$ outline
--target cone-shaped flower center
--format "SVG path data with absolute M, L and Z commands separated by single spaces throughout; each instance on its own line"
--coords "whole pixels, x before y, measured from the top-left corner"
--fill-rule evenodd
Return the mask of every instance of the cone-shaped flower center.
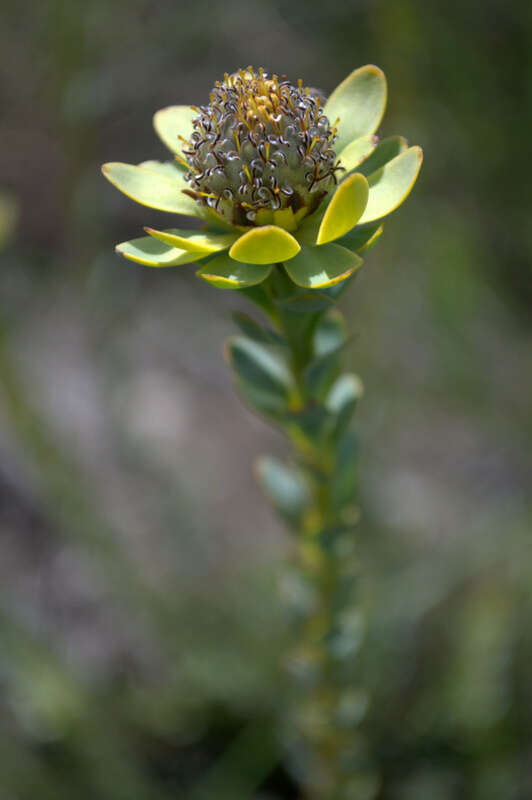
M 198 115 L 193 121 L 193 133 L 183 149 L 189 168 L 186 178 L 191 187 L 190 194 L 233 224 L 244 225 L 264 224 L 268 213 L 288 209 L 300 218 L 314 210 L 326 192 L 336 182 L 337 158 L 332 146 L 336 135 L 322 109 L 322 99 L 317 93 L 301 85 L 295 86 L 274 74 L 270 79 L 261 68 L 257 73 L 250 67 L 230 76 L 226 74 L 222 82 L 217 82 L 210 96 L 210 104 L 197 109 Z

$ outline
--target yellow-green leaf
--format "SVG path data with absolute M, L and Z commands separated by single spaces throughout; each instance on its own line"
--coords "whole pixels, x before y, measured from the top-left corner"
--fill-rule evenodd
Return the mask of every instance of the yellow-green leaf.
M 102 170 L 105 177 L 117 188 L 129 197 L 139 203 L 159 210 L 196 217 L 200 215 L 200 208 L 193 198 L 183 193 L 183 189 L 188 187 L 182 175 L 177 172 L 175 178 L 171 178 L 150 169 L 120 162 L 112 162 L 103 165 Z
M 237 261 L 249 264 L 270 264 L 285 261 L 294 257 L 300 250 L 300 245 L 290 233 L 283 229 L 273 225 L 267 225 L 262 227 L 252 228 L 241 236 L 231 247 L 229 255 Z
M 305 217 L 294 234 L 300 244 L 311 246 L 316 244 L 317 235 L 326 210 L 326 206 L 325 203 L 322 207 Z
M 355 173 L 343 181 L 337 188 L 326 210 L 318 232 L 316 243 L 322 245 L 341 237 L 355 226 L 362 215 L 367 204 L 369 191 L 368 182 L 364 176 L 359 173 Z
M 171 179 L 175 179 L 182 182 L 182 171 L 178 166 L 176 162 L 162 162 L 155 160 L 148 160 L 136 165 L 139 167 L 153 171 L 163 175 L 164 176 Z
M 340 166 L 346 170 L 346 174 L 350 172 L 369 156 L 376 147 L 378 142 L 378 137 L 371 135 L 360 137 L 350 142 L 342 151 L 339 156 Z
M 393 136 L 381 140 L 376 147 L 358 167 L 357 171 L 368 177 L 394 158 L 407 150 L 408 146 L 407 140 L 401 136 Z
M 291 232 L 295 231 L 297 228 L 297 224 L 292 207 L 281 209 L 273 212 L 273 221 L 275 225 Z
M 383 167 L 372 174 L 368 177 L 369 191 L 368 203 L 359 223 L 363 224 L 371 222 L 388 214 L 397 208 L 406 198 L 410 192 L 417 178 L 422 163 L 423 155 L 420 147 L 414 146 L 394 158 Z
M 189 251 L 199 253 L 206 255 L 227 249 L 236 239 L 239 234 L 230 234 L 203 232 L 183 229 L 172 229 L 161 231 L 153 229 L 145 226 L 144 230 L 151 236 L 170 246 Z
M 212 259 L 195 274 L 218 288 L 229 289 L 237 289 L 255 285 L 260 283 L 268 277 L 272 269 L 273 264 L 265 265 L 243 263 L 234 260 L 225 253 Z
M 378 223 L 373 223 L 375 224 L 362 227 L 356 227 L 350 231 L 338 240 L 337 244 L 358 253 L 366 252 L 374 246 L 382 234 L 383 230 L 383 226 Z
M 124 242 L 116 246 L 116 251 L 128 259 L 147 266 L 154 267 L 169 267 L 200 260 L 204 255 L 198 253 L 194 253 L 181 249 L 171 247 L 152 237 L 148 236 Z
M 299 254 L 285 264 L 286 271 L 292 280 L 299 286 L 315 289 L 332 286 L 343 281 L 362 265 L 362 260 L 359 256 L 336 244 L 326 244 L 321 246 L 309 247 L 303 247 Z
M 194 117 L 198 116 L 198 112 L 193 110 L 190 106 L 169 106 L 159 110 L 154 114 L 153 123 L 156 132 L 166 146 L 180 157 L 183 158 L 182 148 L 183 142 L 179 137 L 188 140 L 193 130 L 192 121 Z
M 324 107 L 324 113 L 333 125 L 338 117 L 338 136 L 334 146 L 337 152 L 341 152 L 352 140 L 374 133 L 378 128 L 384 112 L 387 96 L 387 87 L 384 73 L 377 67 L 373 65 L 367 65 L 353 71 L 332 93 Z

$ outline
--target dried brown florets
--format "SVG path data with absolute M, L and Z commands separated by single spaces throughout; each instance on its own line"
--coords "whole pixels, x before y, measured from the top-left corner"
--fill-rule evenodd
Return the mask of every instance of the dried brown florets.
M 260 210 L 276 211 L 290 208 L 301 216 L 312 212 L 326 193 L 336 182 L 337 159 L 333 146 L 337 131 L 322 112 L 322 98 L 316 91 L 303 87 L 300 80 L 296 86 L 274 74 L 271 78 L 261 69 L 257 73 L 250 67 L 230 76 L 226 74 L 222 82 L 217 82 L 210 96 L 210 104 L 197 108 L 198 115 L 193 121 L 194 131 L 183 149 L 189 170 L 186 177 L 191 187 L 189 194 L 233 224 L 250 225 L 260 223 Z

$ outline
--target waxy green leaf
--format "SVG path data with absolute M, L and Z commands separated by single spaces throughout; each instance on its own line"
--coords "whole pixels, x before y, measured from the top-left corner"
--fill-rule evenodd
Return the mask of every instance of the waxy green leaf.
M 314 356 L 306 367 L 303 376 L 306 387 L 312 396 L 319 401 L 323 401 L 331 385 L 338 375 L 341 368 L 341 353 L 347 342 L 347 334 L 344 320 L 341 313 L 333 309 L 319 321 L 314 334 L 313 343 Z
M 358 455 L 358 440 L 356 434 L 352 431 L 348 431 L 346 434 L 339 442 L 337 453 L 336 467 L 331 484 L 331 492 L 336 509 L 340 509 L 348 506 L 352 506 L 356 487 L 356 483 L 359 453 Z
M 280 311 L 286 311 L 292 313 L 306 313 L 321 312 L 330 308 L 334 305 L 334 300 L 323 291 L 306 289 L 304 292 L 300 290 L 278 300 L 275 302 Z
M 368 201 L 369 190 L 368 182 L 364 176 L 358 173 L 354 173 L 343 181 L 336 190 L 324 214 L 318 233 L 316 243 L 320 245 L 330 242 L 344 235 L 356 225 L 363 213 Z
M 312 246 L 316 244 L 318 233 L 327 207 L 324 202 L 323 206 L 304 219 L 294 235 L 300 245 Z
M 361 164 L 358 166 L 357 171 L 368 177 L 394 158 L 407 150 L 408 146 L 406 139 L 400 136 L 394 136 L 383 139 Z
M 159 110 L 154 114 L 153 123 L 156 132 L 165 145 L 173 152 L 183 158 L 182 147 L 184 143 L 179 137 L 188 140 L 193 130 L 192 121 L 194 117 L 198 116 L 198 112 L 193 110 L 190 106 L 169 106 Z
M 368 135 L 356 139 L 349 143 L 342 151 L 339 156 L 340 166 L 344 168 L 347 174 L 357 167 L 374 151 L 378 143 L 378 137 L 372 135 Z
M 163 162 L 155 160 L 147 160 L 137 165 L 138 167 L 156 172 L 168 178 L 177 180 L 182 183 L 183 174 L 181 169 L 177 166 L 176 162 Z
M 163 231 L 156 230 L 149 227 L 143 229 L 151 236 L 171 246 L 190 251 L 207 255 L 227 249 L 236 239 L 239 234 L 228 234 L 204 232 L 182 229 L 171 229 Z
M 344 280 L 362 265 L 362 260 L 359 256 L 336 244 L 327 244 L 319 246 L 302 248 L 301 253 L 285 264 L 286 271 L 293 281 L 299 286 L 315 289 L 331 286 Z
M 226 254 L 222 254 L 211 260 L 195 274 L 218 288 L 229 289 L 238 289 L 255 285 L 260 283 L 266 279 L 272 270 L 272 265 L 247 264 L 235 261 Z
M 383 226 L 378 223 L 365 226 L 357 226 L 339 239 L 336 243 L 352 251 L 359 253 L 368 251 L 378 240 L 382 234 L 383 230 Z
M 117 188 L 130 198 L 141 204 L 164 211 L 196 217 L 200 215 L 199 207 L 194 199 L 183 193 L 182 189 L 189 188 L 182 175 L 177 172 L 175 178 L 170 178 L 151 169 L 118 162 L 103 164 L 102 171 L 105 177 Z
M 353 71 L 332 93 L 324 106 L 324 113 L 333 125 L 338 117 L 338 136 L 334 145 L 337 152 L 340 152 L 354 139 L 374 133 L 378 128 L 384 112 L 387 96 L 387 87 L 384 73 L 377 67 L 373 65 L 367 65 Z
M 321 318 L 316 328 L 313 339 L 313 350 L 316 357 L 321 357 L 329 354 L 341 347 L 347 340 L 347 333 L 345 321 L 343 315 L 336 309 L 332 309 L 329 313 Z
M 368 205 L 358 223 L 365 224 L 381 218 L 396 209 L 406 198 L 410 192 L 417 178 L 421 166 L 423 155 L 420 147 L 414 146 L 393 159 L 383 167 L 372 174 L 368 177 L 369 191 Z
M 263 457 L 257 462 L 256 471 L 259 484 L 278 512 L 290 521 L 296 521 L 304 511 L 310 501 L 310 495 L 308 487 L 302 476 L 296 470 L 285 465 L 276 459 L 269 457 Z
M 347 373 L 339 376 L 330 389 L 325 402 L 325 406 L 334 419 L 332 434 L 337 438 L 342 436 L 350 422 L 359 400 L 363 393 L 363 386 L 361 380 L 357 375 L 351 373 Z
M 233 337 L 226 344 L 226 356 L 237 378 L 237 382 L 245 400 L 260 412 L 267 414 L 279 414 L 288 410 L 293 387 L 292 379 L 288 368 L 283 360 L 269 348 L 243 337 Z
M 203 254 L 195 253 L 169 246 L 152 237 L 148 236 L 139 238 L 124 242 L 116 246 L 116 251 L 128 259 L 147 266 L 154 267 L 169 267 L 193 262 L 202 258 Z
M 275 331 L 268 327 L 264 327 L 258 323 L 252 317 L 245 313 L 240 311 L 236 311 L 232 313 L 232 319 L 238 326 L 243 333 L 251 339 L 262 344 L 271 345 L 285 346 L 287 342 Z
M 229 254 L 233 259 L 250 264 L 270 264 L 285 261 L 294 257 L 300 250 L 300 245 L 288 231 L 273 225 L 267 225 L 262 227 L 252 228 L 241 236 L 231 247 Z

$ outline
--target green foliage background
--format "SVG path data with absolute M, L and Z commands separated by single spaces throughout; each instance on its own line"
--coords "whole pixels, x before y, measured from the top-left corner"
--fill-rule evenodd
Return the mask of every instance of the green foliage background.
M 532 373 L 530 366 L 532 269 L 529 133 L 532 123 L 532 8 L 529 2 L 306 1 L 246 3 L 45 0 L 31 5 L 5 0 L 1 7 L 0 307 L 0 795 L 5 800 L 53 799 L 296 798 L 273 728 L 282 685 L 283 614 L 274 579 L 290 543 L 254 485 L 250 465 L 260 452 L 285 452 L 278 437 L 241 407 L 220 356 L 221 342 L 231 330 L 229 311 L 242 302 L 198 283 L 189 267 L 153 272 L 115 257 L 111 245 L 163 220 L 119 196 L 99 175 L 101 162 L 164 157 L 151 126 L 151 114 L 164 104 L 204 102 L 215 78 L 248 62 L 329 91 L 356 66 L 374 61 L 388 76 L 391 97 L 382 133 L 403 132 L 426 151 L 417 190 L 390 222 L 343 305 L 355 341 L 349 358 L 367 387 L 357 418 L 362 442 L 362 521 L 359 527 L 370 631 L 361 670 L 373 700 L 360 732 L 366 768 L 359 796 L 384 800 L 525 800 L 532 795 L 531 585 Z

